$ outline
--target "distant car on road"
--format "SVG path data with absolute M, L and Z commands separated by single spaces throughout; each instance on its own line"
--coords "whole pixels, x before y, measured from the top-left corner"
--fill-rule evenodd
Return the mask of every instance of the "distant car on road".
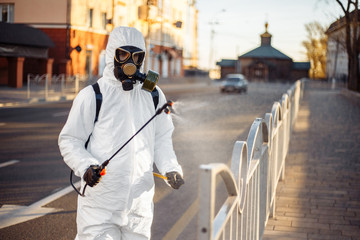
M 220 90 L 222 92 L 237 92 L 242 93 L 242 92 L 246 93 L 247 91 L 248 86 L 248 82 L 245 77 L 241 74 L 227 74 L 225 78 L 221 85 Z

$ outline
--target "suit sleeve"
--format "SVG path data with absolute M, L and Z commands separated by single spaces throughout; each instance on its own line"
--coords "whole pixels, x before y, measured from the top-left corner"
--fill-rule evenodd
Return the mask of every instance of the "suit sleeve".
M 157 167 L 161 174 L 164 175 L 168 172 L 174 171 L 178 172 L 183 176 L 182 168 L 178 163 L 176 155 L 173 148 L 172 138 L 172 134 L 174 130 L 174 127 L 171 116 L 170 114 L 161 113 L 161 114 L 157 116 L 155 126 L 156 127 L 155 134 L 155 153 L 154 160 Z M 158 108 L 162 106 L 166 103 L 166 98 L 162 91 L 158 87 L 159 95 L 159 101 Z
M 74 100 L 67 120 L 59 136 L 58 141 L 59 148 L 65 162 L 74 172 L 76 176 L 82 177 L 88 167 L 93 164 L 99 164 L 99 161 L 94 158 L 85 148 L 85 144 L 93 130 L 96 108 L 96 102 L 93 90 L 90 85 L 79 92 L 77 96 Z

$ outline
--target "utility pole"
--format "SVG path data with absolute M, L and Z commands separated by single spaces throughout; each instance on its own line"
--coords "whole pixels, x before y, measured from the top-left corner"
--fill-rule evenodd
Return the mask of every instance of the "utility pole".
M 215 31 L 213 26 L 216 24 L 218 24 L 218 22 L 212 22 L 208 24 L 212 25 L 211 29 L 210 38 L 210 42 L 209 59 L 209 71 L 211 70 L 213 61 L 213 43 L 214 39 Z
M 145 58 L 144 67 L 145 72 L 148 71 L 149 67 L 149 57 L 150 53 L 149 49 L 150 43 L 150 27 L 151 25 L 149 16 L 150 12 L 150 0 L 147 0 L 146 5 L 146 15 L 147 29 L 147 33 L 145 41 L 146 54 Z
M 219 24 L 220 23 L 216 20 L 216 16 L 221 13 L 227 11 L 224 9 L 222 9 L 218 12 L 217 12 L 209 23 L 209 25 L 211 25 L 210 39 L 210 43 L 209 60 L 209 72 L 211 71 L 212 67 L 214 51 L 214 41 L 215 33 L 214 26 Z

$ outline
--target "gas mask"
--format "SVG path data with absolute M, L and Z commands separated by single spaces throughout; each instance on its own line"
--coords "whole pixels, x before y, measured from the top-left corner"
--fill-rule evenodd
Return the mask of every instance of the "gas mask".
M 140 72 L 140 68 L 145 56 L 145 52 L 141 49 L 137 47 L 133 46 L 123 46 L 116 49 L 115 53 L 114 62 L 114 74 L 117 79 L 122 82 L 122 86 L 124 91 L 129 91 L 133 89 L 133 85 L 139 80 L 143 84 L 142 89 L 151 92 L 153 91 L 159 78 L 159 74 L 153 71 L 149 70 L 147 75 Z

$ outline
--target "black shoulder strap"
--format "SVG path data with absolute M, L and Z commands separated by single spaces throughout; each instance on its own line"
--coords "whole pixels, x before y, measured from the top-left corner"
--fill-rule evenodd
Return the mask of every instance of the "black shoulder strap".
M 153 91 L 151 92 L 151 96 L 152 94 L 155 110 L 156 110 L 158 105 L 159 99 L 159 93 L 156 87 L 155 87 Z
M 102 94 L 99 87 L 99 85 L 96 81 L 96 83 L 92 85 L 93 88 L 95 92 L 96 104 L 96 114 L 95 118 L 94 123 L 97 122 L 101 106 L 102 102 Z
M 94 123 L 96 123 L 98 119 L 99 114 L 102 102 L 102 94 L 100 90 L 99 84 L 96 81 L 96 83 L 92 85 L 94 92 L 95 90 L 96 107 L 96 113 Z M 85 148 L 87 148 L 91 135 L 91 133 L 87 140 L 85 144 Z

